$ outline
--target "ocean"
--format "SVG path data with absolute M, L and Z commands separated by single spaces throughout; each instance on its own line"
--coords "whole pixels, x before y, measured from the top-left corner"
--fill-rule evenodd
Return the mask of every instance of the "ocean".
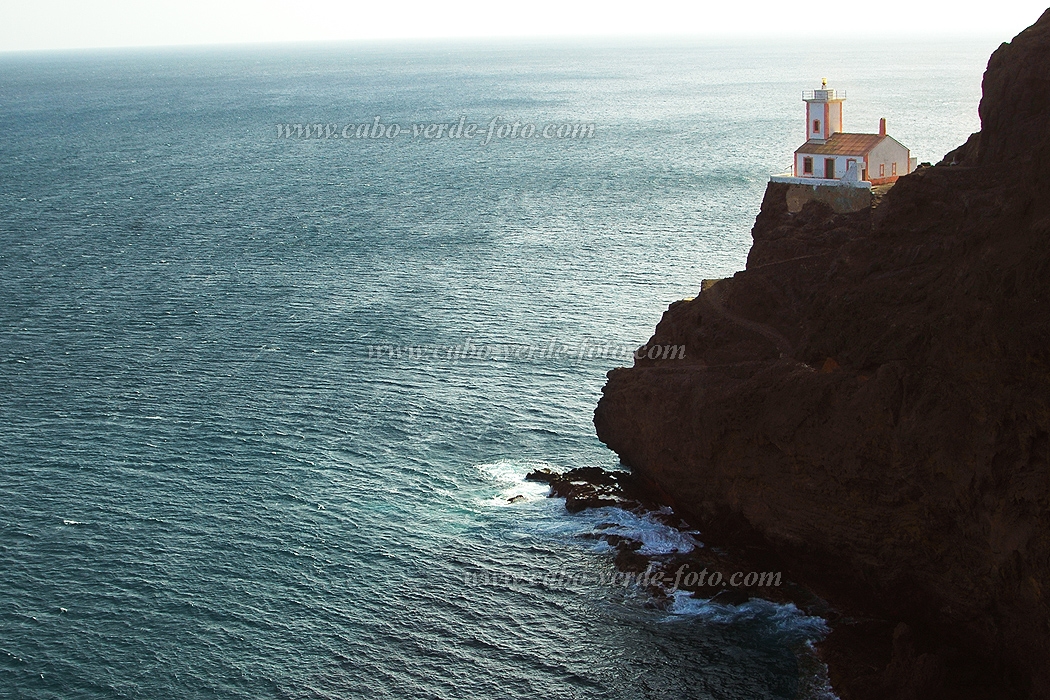
M 620 467 L 596 437 L 590 420 L 608 369 L 630 362 L 629 351 L 646 341 L 668 304 L 744 267 L 753 223 L 769 174 L 785 171 L 805 135 L 801 91 L 828 84 L 847 91 L 846 130 L 875 132 L 880 116 L 920 161 L 936 161 L 977 129 L 981 74 L 994 42 L 831 41 L 820 49 L 773 41 L 681 40 L 425 43 L 134 50 L 0 55 L 0 696 L 24 698 L 826 698 L 825 678 L 810 646 L 827 628 L 791 605 L 752 601 L 733 607 L 677 596 L 669 606 L 611 578 L 614 552 L 596 532 L 633 534 L 653 553 L 702 546 L 703 536 L 610 508 L 572 515 L 523 476 L 534 468 Z M 427 125 L 476 124 L 475 138 L 433 138 Z

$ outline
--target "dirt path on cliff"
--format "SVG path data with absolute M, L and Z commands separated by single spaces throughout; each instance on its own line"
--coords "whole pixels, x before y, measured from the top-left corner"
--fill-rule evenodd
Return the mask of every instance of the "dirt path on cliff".
M 739 325 L 770 340 L 776 347 L 781 357 L 794 359 L 793 347 L 789 340 L 775 329 L 768 325 L 741 317 L 726 309 L 723 302 L 722 294 L 725 288 L 725 280 L 720 280 L 701 293 L 700 299 L 706 302 L 707 306 L 732 323 Z

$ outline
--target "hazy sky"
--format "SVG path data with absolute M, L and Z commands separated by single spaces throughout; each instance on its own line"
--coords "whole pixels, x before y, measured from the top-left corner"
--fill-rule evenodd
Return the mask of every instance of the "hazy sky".
M 932 2 L 921 0 L 850 0 L 835 2 L 784 0 L 722 0 L 718 2 L 592 2 L 584 0 L 371 0 L 347 2 L 332 0 L 177 0 L 0 0 L 0 51 L 65 48 L 394 38 L 607 35 L 716 34 L 799 36 L 800 40 L 820 42 L 822 38 L 901 34 L 923 37 L 975 34 L 1007 39 L 1035 21 L 1046 8 L 1049 0 L 1023 0 Z

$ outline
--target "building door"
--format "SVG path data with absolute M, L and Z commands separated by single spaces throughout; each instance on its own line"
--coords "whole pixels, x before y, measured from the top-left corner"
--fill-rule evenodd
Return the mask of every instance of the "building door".
M 835 179 L 835 158 L 826 158 L 825 161 L 825 179 Z

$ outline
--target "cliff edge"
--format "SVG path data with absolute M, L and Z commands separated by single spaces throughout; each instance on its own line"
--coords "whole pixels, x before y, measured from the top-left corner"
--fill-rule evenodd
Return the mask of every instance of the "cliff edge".
M 801 580 L 832 601 L 889 622 L 885 661 L 863 670 L 829 659 L 833 684 L 843 698 L 1050 697 L 1050 134 L 1050 9 L 1038 22 L 992 54 L 984 79 L 980 132 L 938 164 L 905 176 L 871 209 L 842 215 L 815 201 L 793 215 L 787 210 L 786 185 L 770 183 L 755 224 L 747 269 L 668 309 L 648 345 L 685 345 L 686 359 L 638 359 L 634 367 L 612 370 L 594 416 L 598 434 L 657 496 L 694 521 L 709 538 L 769 548 Z

